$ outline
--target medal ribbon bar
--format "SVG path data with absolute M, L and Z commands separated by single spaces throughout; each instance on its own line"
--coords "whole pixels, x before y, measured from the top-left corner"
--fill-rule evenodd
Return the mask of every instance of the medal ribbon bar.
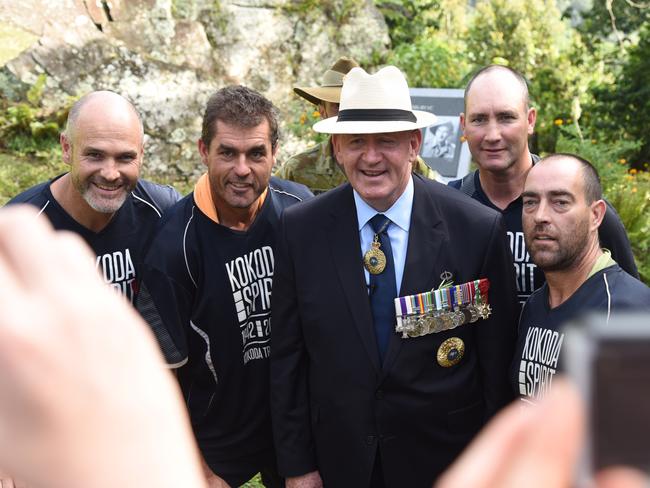
M 484 278 L 454 286 L 450 286 L 413 295 L 398 297 L 394 300 L 397 322 L 395 331 L 401 333 L 403 338 L 416 337 L 452 329 L 461 325 L 475 322 L 480 318 L 484 319 L 488 318 L 491 312 L 488 300 L 489 280 Z

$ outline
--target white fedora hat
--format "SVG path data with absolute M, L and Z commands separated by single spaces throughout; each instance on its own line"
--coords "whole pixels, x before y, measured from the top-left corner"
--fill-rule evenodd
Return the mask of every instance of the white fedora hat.
M 338 115 L 318 122 L 313 127 L 314 131 L 332 134 L 362 134 L 406 131 L 426 127 L 436 122 L 436 116 L 430 112 L 412 110 L 411 102 L 408 85 L 404 76 L 400 70 L 394 66 L 386 66 L 371 76 L 361 68 L 353 68 L 344 78 Z

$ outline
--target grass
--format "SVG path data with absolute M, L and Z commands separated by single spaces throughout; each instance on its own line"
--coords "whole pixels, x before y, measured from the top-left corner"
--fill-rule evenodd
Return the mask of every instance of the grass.
M 0 206 L 5 204 L 11 198 L 28 188 L 40 182 L 48 180 L 57 175 L 66 171 L 68 167 L 61 159 L 59 150 L 39 156 L 23 156 L 11 153 L 0 152 Z

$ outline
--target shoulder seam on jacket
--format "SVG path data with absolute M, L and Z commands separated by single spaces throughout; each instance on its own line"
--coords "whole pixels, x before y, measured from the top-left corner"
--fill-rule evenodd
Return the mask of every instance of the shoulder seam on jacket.
M 156 213 L 159 217 L 162 217 L 162 215 L 158 209 L 151 203 L 140 197 L 133 192 L 131 192 L 131 195 L 138 200 L 150 206 Z
M 461 184 L 459 190 L 470 197 L 472 197 L 476 190 L 475 186 L 474 181 L 475 172 L 472 172 L 467 175 L 461 180 Z
M 275 188 L 271 186 L 269 186 L 269 189 L 277 193 L 284 194 L 286 195 L 294 198 L 300 202 L 304 201 L 303 200 L 303 199 L 294 194 L 290 193 L 286 191 Z
M 39 211 L 37 215 L 40 216 L 44 211 L 49 204 L 50 202 L 49 198 L 44 205 Z
M 183 235 L 183 250 L 184 258 L 186 266 L 186 269 L 191 280 L 195 287 L 198 288 L 198 286 L 192 274 L 190 269 L 187 255 L 186 244 L 187 231 L 191 222 L 194 217 L 194 212 L 195 206 L 192 206 L 192 210 L 191 215 L 185 227 Z
M 611 311 L 611 295 L 607 278 L 607 273 L 605 272 L 604 271 L 603 276 L 607 297 L 607 323 L 609 323 Z

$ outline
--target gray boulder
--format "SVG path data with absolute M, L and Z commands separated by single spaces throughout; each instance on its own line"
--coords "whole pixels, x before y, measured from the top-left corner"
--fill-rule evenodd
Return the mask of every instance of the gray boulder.
M 341 55 L 351 56 L 363 63 L 386 51 L 390 41 L 386 25 L 370 0 L 355 2 L 344 0 L 322 2 L 318 9 L 306 8 L 313 3 L 287 0 L 57 0 L 46 2 L 31 0 L 0 0 L 0 34 L 12 50 L 3 48 L 0 58 L 5 73 L 1 90 L 12 91 L 6 79 L 23 86 L 33 84 L 42 73 L 48 76 L 41 104 L 54 112 L 70 104 L 72 99 L 92 90 L 109 88 L 130 98 L 142 114 L 146 133 L 146 174 L 192 181 L 203 171 L 196 149 L 203 107 L 212 92 L 228 84 L 244 84 L 262 92 L 280 108 L 285 126 L 295 123 L 298 111 L 308 108 L 291 90 L 294 83 L 316 83 L 323 71 Z M 300 150 L 307 142 L 284 129 L 279 160 Z M 5 40 L 12 39 L 11 47 Z

